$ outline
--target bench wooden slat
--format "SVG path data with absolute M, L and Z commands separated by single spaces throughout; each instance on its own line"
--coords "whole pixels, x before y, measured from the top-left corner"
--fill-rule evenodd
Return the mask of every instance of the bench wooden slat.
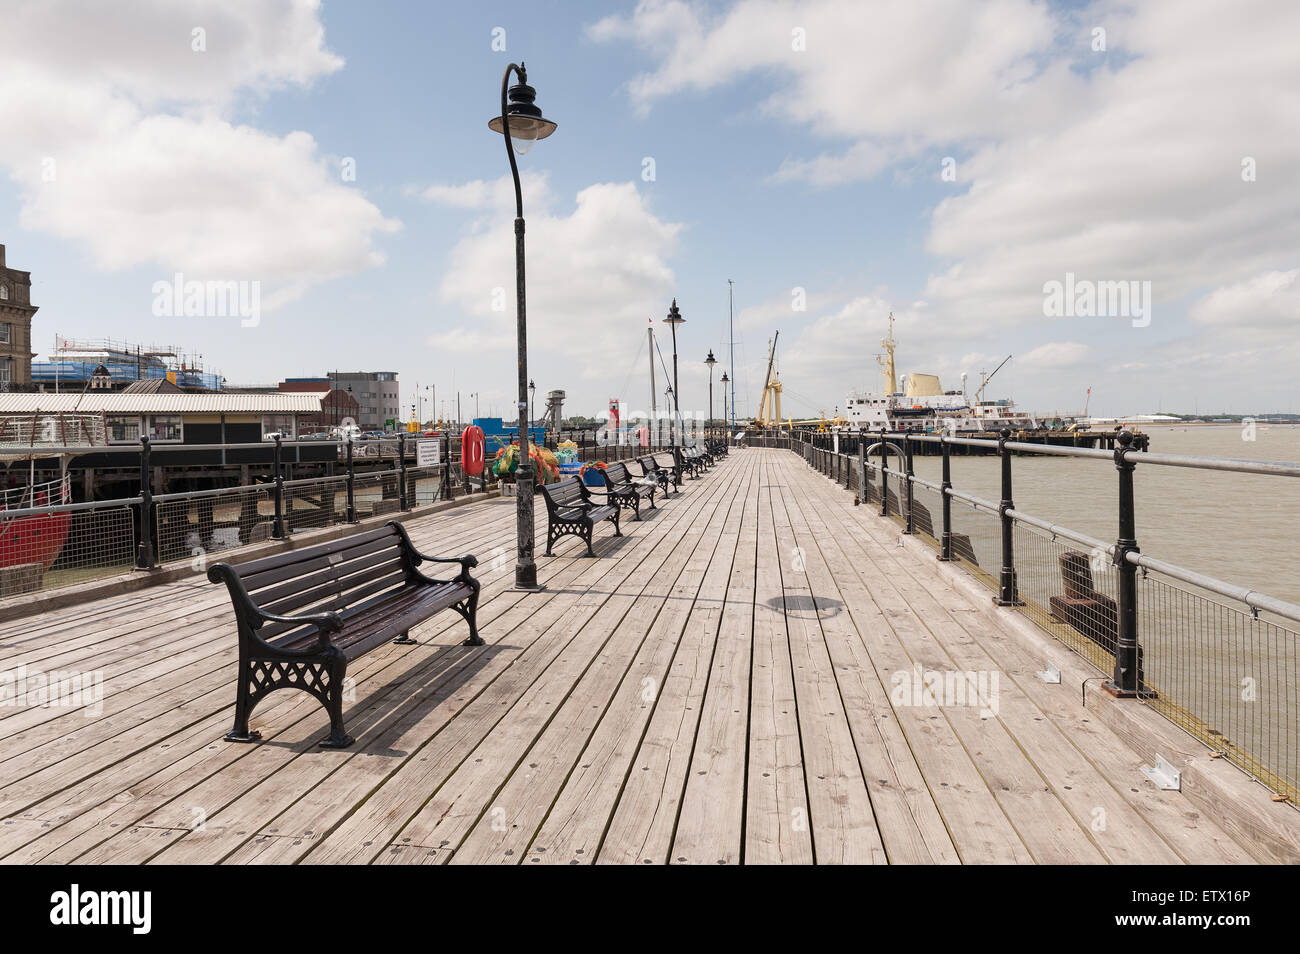
M 235 568 L 243 579 L 262 571 L 292 564 L 336 552 L 342 549 L 350 549 L 361 546 L 373 540 L 391 537 L 396 533 L 388 524 L 380 527 L 349 536 L 340 540 L 335 540 L 260 558 L 239 565 Z
M 384 538 L 372 539 L 361 545 L 346 547 L 330 553 L 316 555 L 304 560 L 263 569 L 254 574 L 238 573 L 246 590 L 252 593 L 269 585 L 298 577 L 306 573 L 329 568 L 369 554 L 396 550 L 400 545 L 399 539 L 390 534 Z
M 341 594 L 351 588 L 392 570 L 394 560 L 389 553 L 380 553 L 346 564 L 315 572 L 296 580 L 291 580 L 250 594 L 258 605 L 270 612 L 282 615 L 312 604 L 327 594 Z

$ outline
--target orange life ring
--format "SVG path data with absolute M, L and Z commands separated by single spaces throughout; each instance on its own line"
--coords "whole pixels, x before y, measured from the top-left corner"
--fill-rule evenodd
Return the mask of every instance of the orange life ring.
M 481 428 L 471 425 L 463 430 L 461 442 L 461 466 L 466 475 L 476 477 L 483 473 L 485 453 L 485 442 L 484 433 Z

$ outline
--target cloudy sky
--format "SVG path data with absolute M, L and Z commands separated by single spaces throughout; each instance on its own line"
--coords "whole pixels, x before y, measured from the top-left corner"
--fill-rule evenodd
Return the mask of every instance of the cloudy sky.
M 596 413 L 612 395 L 637 408 L 649 403 L 646 325 L 654 318 L 670 362 L 665 314 L 674 295 L 686 320 L 679 333 L 684 408 L 706 406 L 709 348 L 738 382 L 738 412 L 756 411 L 769 338 L 779 329 L 786 412 L 797 417 L 841 405 L 847 388 L 877 386 L 875 357 L 889 312 L 896 314 L 900 369 L 938 373 L 949 388 L 1015 354 L 989 391 L 1037 409 L 1079 409 L 1090 386 L 1093 412 L 1300 410 L 1300 55 L 1300 4 L 1287 0 L 1056 3 L 1027 0 L 773 0 L 532 3 L 310 2 L 303 0 L 0 0 L 5 46 L 0 68 L 0 235 L 12 267 L 32 270 L 36 350 L 47 355 L 56 334 L 181 345 L 240 385 L 350 369 L 399 371 L 404 402 L 479 392 L 482 412 L 509 413 L 514 366 L 512 197 L 501 139 L 487 128 L 507 63 L 522 60 L 557 133 L 521 159 L 528 230 L 530 369 L 540 389 L 566 388 L 571 412 Z M 154 315 L 154 283 L 179 273 L 188 280 L 260 282 L 262 320 Z M 1078 286 L 1119 282 L 1151 297 L 1146 313 L 1047 314 L 1045 287 L 1071 274 Z M 728 278 L 735 282 L 735 368 L 728 343 Z

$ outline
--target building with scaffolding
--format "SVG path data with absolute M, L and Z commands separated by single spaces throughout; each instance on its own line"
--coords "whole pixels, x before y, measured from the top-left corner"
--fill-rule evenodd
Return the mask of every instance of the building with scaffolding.
M 121 391 L 140 382 L 165 381 L 185 392 L 221 391 L 225 385 L 222 375 L 203 369 L 201 356 L 191 355 L 176 346 L 142 345 L 108 339 L 75 339 L 56 336 L 56 347 L 49 361 L 31 362 L 31 383 L 35 390 L 51 392 Z

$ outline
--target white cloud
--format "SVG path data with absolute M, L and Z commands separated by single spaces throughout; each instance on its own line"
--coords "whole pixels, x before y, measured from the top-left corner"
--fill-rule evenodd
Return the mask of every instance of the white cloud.
M 577 192 L 575 208 L 568 212 L 544 211 L 559 202 L 551 195 L 545 177 L 538 176 L 530 185 L 526 210 L 527 300 L 530 354 L 544 361 L 547 355 L 564 358 L 571 374 L 603 379 L 624 369 L 610 367 L 610 355 L 630 354 L 638 346 L 627 330 L 665 311 L 673 292 L 674 276 L 669 263 L 681 225 L 658 219 L 633 183 L 597 183 Z M 473 329 L 457 326 L 438 331 L 428 339 L 437 350 L 466 353 L 483 341 L 498 346 L 515 342 L 515 273 L 512 186 L 508 177 L 492 182 L 430 187 L 423 194 L 433 200 L 486 212 L 469 224 L 468 234 L 455 245 L 439 287 L 439 298 L 477 321 Z
M 1296 317 L 1295 273 L 1300 239 L 1300 138 L 1294 135 L 1294 117 L 1300 109 L 1300 59 L 1290 38 L 1300 34 L 1300 5 L 1282 0 L 1244 0 L 1227 10 L 1216 0 L 1143 3 L 1101 0 L 1079 9 L 1015 0 L 975 4 L 920 0 L 863 4 L 849 0 L 738 0 L 719 13 L 697 4 L 642 0 L 631 15 L 604 19 L 588 31 L 594 40 L 634 42 L 653 57 L 653 65 L 627 86 L 632 103 L 646 110 L 668 98 L 735 85 L 758 99 L 756 122 L 779 123 L 807 131 L 806 148 L 790 154 L 770 173 L 770 182 L 828 187 L 873 177 L 886 169 L 913 181 L 948 154 L 957 158 L 952 194 L 930 210 L 925 249 L 933 258 L 928 281 L 908 292 L 929 302 L 925 349 L 940 367 L 961 351 L 1026 350 L 1016 334 L 1043 330 L 1043 283 L 1072 272 L 1081 280 L 1152 282 L 1154 331 L 1095 323 L 1064 327 L 1083 340 L 1040 346 L 1017 362 L 1025 376 L 1048 364 L 1080 376 L 1120 365 L 1102 350 L 1147 351 L 1157 367 L 1222 351 L 1226 343 L 1210 334 L 1220 327 L 1275 329 Z M 1285 347 L 1253 338 L 1240 366 L 1279 381 L 1289 376 Z M 807 363 L 828 375 L 843 362 L 823 325 L 824 349 Z M 1108 52 L 1091 50 L 1092 29 L 1105 28 Z M 791 51 L 790 30 L 806 30 L 807 51 Z M 1173 345 L 1167 335 L 1189 329 L 1202 337 Z M 1279 386 L 1272 400 L 1289 398 Z
M 1033 349 L 1023 356 L 1022 363 L 1032 368 L 1048 370 L 1076 367 L 1084 363 L 1093 354 L 1093 349 L 1086 344 L 1070 341 L 1063 342 L 1050 342 Z
M 747 81 L 745 74 L 760 70 L 778 77 L 775 91 L 761 104 L 765 112 L 831 137 L 871 137 L 912 150 L 961 139 L 989 137 L 1036 120 L 1054 120 L 1053 97 L 1079 82 L 1062 63 L 1045 62 L 1041 54 L 1053 44 L 1057 27 L 1044 4 L 1023 0 L 1002 0 L 973 4 L 926 0 L 886 0 L 867 4 L 850 0 L 739 0 L 725 14 L 711 15 L 700 6 L 673 0 L 640 0 L 631 16 L 610 16 L 589 27 L 588 36 L 597 41 L 632 40 L 659 58 L 657 68 L 630 81 L 629 94 L 643 110 L 667 96 Z M 793 30 L 802 29 L 807 49 L 795 50 Z
M 381 263 L 375 237 L 401 227 L 340 178 L 338 163 L 322 156 L 313 137 L 302 131 L 277 136 L 232 120 L 233 103 L 242 95 L 263 96 L 287 85 L 304 86 L 341 68 L 342 60 L 326 48 L 316 1 L 198 0 L 183 5 L 149 1 L 115 4 L 56 0 L 20 6 L 5 15 L 5 68 L 0 74 L 0 164 L 20 187 L 23 226 L 87 244 L 98 267 L 110 270 L 155 264 L 163 275 L 177 269 L 191 278 L 261 280 L 267 308 L 297 296 L 309 285 Z M 202 52 L 194 49 L 194 29 L 204 29 Z
M 1259 328 L 1273 330 L 1280 327 L 1293 331 L 1300 328 L 1300 268 L 1285 272 L 1271 271 L 1234 284 L 1216 289 L 1189 310 L 1189 317 L 1196 322 L 1212 325 L 1230 325 L 1238 329 Z
M 420 190 L 416 190 L 420 198 L 432 203 L 459 209 L 483 210 L 488 208 L 509 210 L 514 208 L 513 180 L 508 176 L 494 180 L 473 180 L 459 184 L 432 184 Z M 526 215 L 548 208 L 552 199 L 548 175 L 544 172 L 521 171 L 521 189 L 527 200 Z

